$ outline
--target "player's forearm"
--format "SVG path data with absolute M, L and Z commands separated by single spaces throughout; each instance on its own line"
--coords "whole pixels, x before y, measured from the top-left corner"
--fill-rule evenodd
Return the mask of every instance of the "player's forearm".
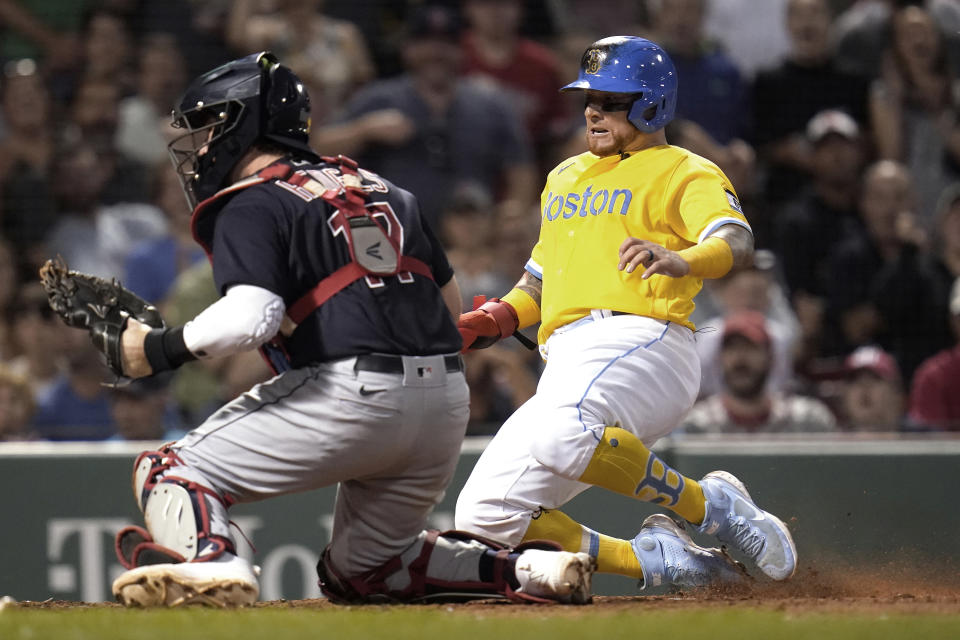
M 733 258 L 732 271 L 747 267 L 752 266 L 754 250 L 754 238 L 752 233 L 744 227 L 733 224 L 728 224 L 721 227 L 710 236 L 719 238 L 725 241 L 729 245 Z
M 538 306 L 541 304 L 542 293 L 543 281 L 526 270 L 523 275 L 515 285 L 514 288 L 524 292 L 531 297 Z
M 542 280 L 526 271 L 523 276 L 512 290 L 502 297 L 502 301 L 508 303 L 516 314 L 518 322 L 518 328 L 525 328 L 534 324 L 540 320 L 540 305 L 542 290 Z

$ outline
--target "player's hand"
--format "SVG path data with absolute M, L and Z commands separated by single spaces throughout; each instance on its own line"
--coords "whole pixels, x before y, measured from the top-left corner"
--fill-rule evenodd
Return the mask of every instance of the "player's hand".
M 133 318 L 128 318 L 126 327 L 121 335 L 121 357 L 124 375 L 134 379 L 151 375 L 153 371 L 146 357 L 144 346 L 146 336 L 152 328 L 148 325 L 144 324 Z
M 463 346 L 462 351 L 489 347 L 500 339 L 512 335 L 517 328 L 519 322 L 516 310 L 508 303 L 494 298 L 485 302 L 474 310 L 461 315 L 457 324 L 463 340 Z
M 689 264 L 675 252 L 655 243 L 633 237 L 629 237 L 620 245 L 618 270 L 631 273 L 641 265 L 646 269 L 641 277 L 646 279 L 655 274 L 659 274 L 672 277 L 682 277 L 688 274 L 690 270 Z

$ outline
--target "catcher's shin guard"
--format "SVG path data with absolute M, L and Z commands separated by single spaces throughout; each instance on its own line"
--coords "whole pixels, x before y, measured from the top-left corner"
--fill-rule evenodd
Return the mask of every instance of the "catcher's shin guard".
M 525 550 L 537 548 L 559 553 L 559 546 L 547 541 L 531 541 L 511 550 L 498 544 L 462 531 L 445 531 L 428 530 L 423 532 L 407 550 L 378 567 L 352 577 L 345 576 L 331 563 L 329 546 L 323 553 L 317 566 L 321 590 L 333 603 L 361 603 L 412 602 L 506 598 L 516 602 L 547 603 L 570 600 L 527 593 L 521 590 L 516 571 L 517 560 Z
M 128 569 L 151 564 L 210 561 L 226 552 L 235 553 L 234 546 L 226 531 L 215 533 L 212 529 L 211 509 L 227 509 L 227 502 L 214 491 L 197 483 L 168 473 L 170 469 L 181 465 L 179 458 L 168 448 L 142 453 L 135 462 L 133 477 L 134 495 L 145 519 L 146 529 L 139 527 L 127 527 L 118 532 L 116 540 L 116 552 L 120 563 Z

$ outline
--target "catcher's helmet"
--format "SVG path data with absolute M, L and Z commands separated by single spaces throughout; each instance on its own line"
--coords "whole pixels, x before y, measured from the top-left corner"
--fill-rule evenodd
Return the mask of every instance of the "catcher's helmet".
M 674 117 L 677 97 L 677 74 L 673 62 L 659 45 L 643 38 L 631 36 L 612 36 L 600 40 L 589 46 L 583 55 L 577 80 L 563 87 L 560 91 L 585 90 L 638 94 L 628 114 L 628 120 L 642 132 L 651 133 L 666 126 Z
M 263 52 L 235 60 L 203 74 L 188 87 L 173 111 L 173 126 L 187 131 L 170 143 L 168 148 L 191 208 L 223 188 L 232 168 L 255 142 L 268 142 L 291 150 L 295 155 L 316 161 L 320 158 L 308 145 L 310 122 L 310 106 L 309 97 L 301 81 L 289 68 L 281 65 L 272 53 Z

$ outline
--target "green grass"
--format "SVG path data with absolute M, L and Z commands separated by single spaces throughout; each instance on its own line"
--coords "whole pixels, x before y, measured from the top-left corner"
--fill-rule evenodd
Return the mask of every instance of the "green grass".
M 599 612 L 588 607 L 558 610 L 550 607 L 524 607 L 522 611 L 480 611 L 392 607 L 323 609 L 265 609 L 218 611 L 200 609 L 145 611 L 113 609 L 7 610 L 0 612 L 0 640 L 111 640 L 115 639 L 164 640 L 261 638 L 266 640 L 363 638 L 468 640 L 474 638 L 558 640 L 591 638 L 637 640 L 700 638 L 712 640 L 791 639 L 828 640 L 832 639 L 859 640 L 958 638 L 960 634 L 960 615 L 922 615 L 890 614 L 879 617 L 863 614 L 796 614 L 739 607 L 658 611 L 647 608 L 636 612 Z

